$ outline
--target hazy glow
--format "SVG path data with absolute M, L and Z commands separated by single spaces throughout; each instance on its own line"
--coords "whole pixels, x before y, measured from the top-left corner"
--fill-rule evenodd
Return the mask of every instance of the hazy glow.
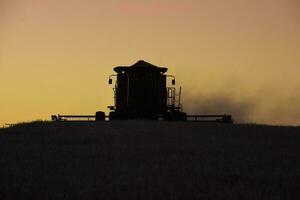
M 298 0 L 188 0 L 184 1 L 168 0 L 126 0 L 122 1 L 86 0 L 0 0 L 0 83 L 1 87 L 0 110 L 0 124 L 39 119 L 49 119 L 51 114 L 64 113 L 92 114 L 98 110 L 106 110 L 107 105 L 112 105 L 112 89 L 107 83 L 107 76 L 113 73 L 112 68 L 117 65 L 130 65 L 138 60 L 143 59 L 157 65 L 169 67 L 169 72 L 176 75 L 178 84 L 184 86 L 183 101 L 186 111 L 209 112 L 232 112 L 246 121 L 277 124 L 300 124 L 300 78 L 300 4 Z

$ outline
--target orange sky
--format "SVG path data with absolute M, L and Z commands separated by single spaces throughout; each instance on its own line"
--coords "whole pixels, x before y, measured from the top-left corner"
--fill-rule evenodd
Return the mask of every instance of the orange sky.
M 140 58 L 157 65 L 169 67 L 169 72 L 177 77 L 177 83 L 183 87 L 183 97 L 184 109 L 189 112 L 232 113 L 241 121 L 274 124 L 300 124 L 300 2 L 296 0 L 189 0 L 182 1 L 170 0 L 125 0 L 121 1 L 87 0 L 0 0 L 0 83 L 1 87 L 0 110 L 0 124 L 49 118 L 51 114 L 92 114 L 98 110 L 104 110 L 113 103 L 111 87 L 107 83 L 107 77 L 113 73 L 112 68 L 118 65 L 131 65 Z

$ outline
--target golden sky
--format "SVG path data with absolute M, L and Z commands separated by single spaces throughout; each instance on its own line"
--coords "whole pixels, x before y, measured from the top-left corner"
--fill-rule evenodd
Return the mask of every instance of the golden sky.
M 0 124 L 41 119 L 49 119 L 51 114 L 92 114 L 98 110 L 107 111 L 106 107 L 113 104 L 112 89 L 107 83 L 108 76 L 113 73 L 112 68 L 118 65 L 130 65 L 141 59 L 148 61 L 156 65 L 169 67 L 169 72 L 177 77 L 177 84 L 183 87 L 183 103 L 185 111 L 189 113 L 231 113 L 242 122 L 300 125 L 300 0 L 172 0 L 10 0 L 0 0 Z

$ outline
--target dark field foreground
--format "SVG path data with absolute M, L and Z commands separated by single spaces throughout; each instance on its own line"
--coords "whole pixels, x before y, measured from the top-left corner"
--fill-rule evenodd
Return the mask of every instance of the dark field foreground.
M 0 199 L 37 199 L 41 200 L 54 199 L 139 199 L 143 200 L 152 199 L 210 199 L 214 200 L 223 199 L 268 199 L 273 200 L 300 199 L 300 128 L 249 125 L 211 124 L 184 122 L 129 121 L 127 122 L 70 123 L 59 122 L 55 123 L 36 123 L 20 125 L 7 129 L 0 129 Z

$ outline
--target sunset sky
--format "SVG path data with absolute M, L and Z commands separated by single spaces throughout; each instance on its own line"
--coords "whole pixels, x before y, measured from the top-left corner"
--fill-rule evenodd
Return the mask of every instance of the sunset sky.
M 113 96 L 112 87 L 108 84 L 108 76 L 113 73 L 112 68 L 119 65 L 131 65 L 141 59 L 156 65 L 169 68 L 169 73 L 177 77 L 177 85 L 183 87 L 182 95 L 184 110 L 189 113 L 209 114 L 220 113 L 234 114 L 238 121 L 274 124 L 300 125 L 300 0 L 294 0 L 144 0 L 0 0 L 0 125 L 39 119 L 50 119 L 51 114 L 93 114 L 99 110 L 107 111 L 107 106 L 113 104 Z

